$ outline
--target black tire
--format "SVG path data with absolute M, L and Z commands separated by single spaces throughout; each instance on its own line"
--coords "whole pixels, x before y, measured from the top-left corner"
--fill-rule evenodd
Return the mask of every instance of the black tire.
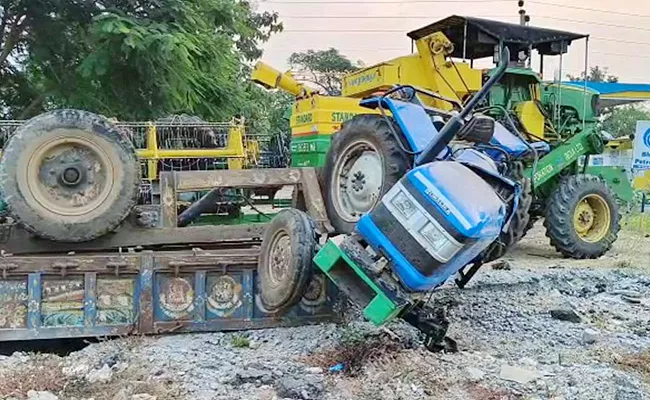
M 10 211 L 25 229 L 43 238 L 56 241 L 77 242 L 89 241 L 114 230 L 127 216 L 135 204 L 139 194 L 140 168 L 135 149 L 128 136 L 105 118 L 88 112 L 76 110 L 58 110 L 37 116 L 18 128 L 5 147 L 0 160 L 0 187 Z
M 282 314 L 300 301 L 307 289 L 313 273 L 313 261 L 316 245 L 316 235 L 313 221 L 305 212 L 294 209 L 289 209 L 281 211 L 274 217 L 265 231 L 258 264 L 258 273 L 261 303 L 267 313 L 275 315 Z
M 607 185 L 602 180 L 595 176 L 583 174 L 563 178 L 556 189 L 552 193 L 548 200 L 544 225 L 546 229 L 546 236 L 550 238 L 551 245 L 566 257 L 577 259 L 591 259 L 600 257 L 610 250 L 617 237 L 620 227 L 620 216 L 615 197 Z M 579 235 L 574 226 L 574 214 L 580 202 L 589 195 L 596 196 L 606 203 L 610 217 L 602 238 L 596 241 L 586 241 Z
M 327 154 L 323 178 L 323 189 L 326 208 L 330 221 L 336 232 L 341 233 L 348 233 L 352 232 L 357 221 L 362 216 L 358 213 L 354 216 L 343 211 L 342 198 L 337 182 L 338 181 L 337 172 L 346 157 L 354 152 L 355 147 L 366 146 L 373 152 L 377 152 L 381 160 L 382 170 L 382 182 L 373 204 L 366 212 L 371 210 L 383 196 L 409 169 L 409 157 L 397 141 L 389 125 L 390 121 L 379 115 L 358 115 L 344 123 L 340 132 L 335 134 Z M 393 127 L 399 135 L 399 127 L 393 123 Z
M 529 210 L 533 200 L 531 186 L 531 182 L 529 178 L 524 178 L 520 181 L 522 184 L 522 190 L 519 197 L 519 204 L 517 209 L 510 222 L 509 229 L 505 232 L 501 232 L 500 237 L 487 248 L 483 260 L 485 262 L 493 261 L 505 255 L 513 245 L 520 241 L 527 231 L 530 224 L 530 215 Z

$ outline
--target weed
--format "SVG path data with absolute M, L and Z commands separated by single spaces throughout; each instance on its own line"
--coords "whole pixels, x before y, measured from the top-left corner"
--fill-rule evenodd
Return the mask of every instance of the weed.
M 250 340 L 246 337 L 239 335 L 233 335 L 231 339 L 231 345 L 236 348 L 248 348 L 250 345 Z
M 365 332 L 357 328 L 351 327 L 343 330 L 340 337 L 339 342 L 335 347 L 310 356 L 310 357 L 304 361 L 327 370 L 332 366 L 341 363 L 344 365 L 344 372 L 353 375 L 357 374 L 365 364 L 376 361 L 404 349 L 406 347 L 397 340 L 384 332 Z

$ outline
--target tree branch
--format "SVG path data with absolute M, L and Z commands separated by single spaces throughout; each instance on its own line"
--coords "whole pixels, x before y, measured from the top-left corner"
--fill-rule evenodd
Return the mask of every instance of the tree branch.
M 33 99 L 31 103 L 20 113 L 17 119 L 21 120 L 25 119 L 31 115 L 35 109 L 41 105 L 45 99 L 45 95 L 44 94 L 40 94 L 40 95 Z
M 18 15 L 12 23 L 10 29 L 9 33 L 4 44 L 2 51 L 0 54 L 0 66 L 4 64 L 16 45 L 20 36 L 20 34 L 23 30 L 23 26 L 22 22 L 24 21 L 25 15 Z

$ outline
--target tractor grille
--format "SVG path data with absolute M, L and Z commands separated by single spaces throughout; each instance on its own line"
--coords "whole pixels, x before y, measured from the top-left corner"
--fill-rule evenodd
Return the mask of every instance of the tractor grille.
M 426 276 L 432 275 L 430 274 L 443 264 L 431 256 L 395 218 L 383 204 L 379 204 L 371 213 L 371 217 L 374 223 L 379 227 L 382 232 L 389 240 L 412 265 L 421 273 Z

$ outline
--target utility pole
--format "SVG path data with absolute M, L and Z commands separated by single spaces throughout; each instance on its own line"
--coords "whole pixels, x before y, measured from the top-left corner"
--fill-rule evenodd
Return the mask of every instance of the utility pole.
M 520 23 L 521 26 L 530 26 L 530 16 L 526 12 L 524 8 L 524 0 L 518 0 L 519 11 Z M 525 64 L 528 68 L 532 67 L 531 61 L 532 63 L 532 44 L 528 49 L 526 56 Z

